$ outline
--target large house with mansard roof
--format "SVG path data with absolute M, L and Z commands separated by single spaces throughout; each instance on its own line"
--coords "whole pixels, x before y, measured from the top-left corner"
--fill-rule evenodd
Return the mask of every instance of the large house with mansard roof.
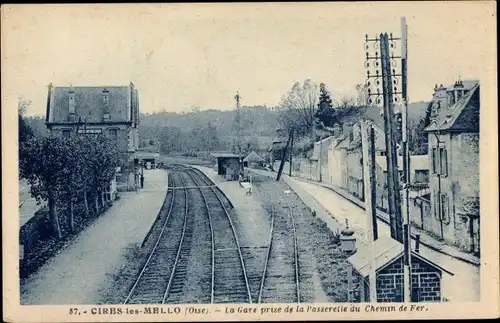
M 135 86 L 132 82 L 128 85 L 122 86 L 57 86 L 49 85 L 46 112 L 46 126 L 51 135 L 67 137 L 77 134 L 102 134 L 116 139 L 120 151 L 127 154 L 129 158 L 128 163 L 121 166 L 117 177 L 118 183 L 126 183 L 127 189 L 134 189 L 139 181 L 139 176 L 137 172 L 138 161 L 135 155 L 139 145 L 138 131 L 139 121 L 139 95 Z

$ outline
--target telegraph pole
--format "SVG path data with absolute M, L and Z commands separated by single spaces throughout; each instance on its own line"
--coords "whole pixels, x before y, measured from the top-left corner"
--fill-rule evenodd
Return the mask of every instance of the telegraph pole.
M 385 135 L 386 149 L 386 157 L 388 168 L 388 175 L 387 179 L 389 192 L 389 208 L 391 227 L 391 236 L 396 240 L 403 243 L 403 232 L 401 210 L 401 200 L 399 188 L 399 176 L 397 159 L 398 159 L 396 148 L 394 117 L 393 94 L 393 83 L 391 69 L 391 63 L 390 59 L 388 35 L 386 33 L 380 35 L 382 81 L 384 109 L 384 120 L 386 136 Z
M 361 120 L 361 129 L 362 147 L 365 202 L 368 227 L 367 237 L 371 253 L 369 277 L 370 294 L 370 302 L 377 302 L 376 277 L 376 268 L 374 243 L 378 236 L 376 220 L 376 207 L 375 162 L 374 131 L 372 125 L 367 125 L 365 120 Z
M 388 174 L 387 178 L 388 190 L 391 237 L 404 245 L 403 292 L 405 302 L 411 302 L 411 258 L 409 208 L 409 187 L 411 179 L 410 172 L 410 158 L 408 146 L 408 115 L 407 110 L 408 106 L 407 85 L 407 31 L 406 20 L 403 16 L 401 20 L 402 33 L 401 38 L 395 38 L 390 34 L 384 33 L 374 39 L 369 39 L 367 34 L 365 38 L 365 48 L 368 52 L 370 42 L 375 44 L 375 50 L 380 49 L 380 58 L 377 50 L 374 56 L 367 52 L 366 57 L 365 67 L 371 68 L 370 60 L 374 60 L 375 76 L 367 70 L 367 77 L 368 96 L 377 98 L 375 102 L 370 98 L 369 103 L 383 104 L 383 110 L 385 130 L 386 155 Z M 394 108 L 393 103 L 399 101 L 398 94 L 402 96 L 402 126 L 403 192 L 403 200 L 401 201 L 398 166 L 398 158 L 396 148 L 396 136 L 394 121 Z M 389 51 L 396 48 L 395 40 L 401 40 L 402 49 L 400 58 Z M 401 74 L 396 73 L 397 59 L 401 59 Z M 398 92 L 399 76 L 402 81 L 402 91 Z M 376 92 L 371 90 L 372 80 L 375 79 Z
M 412 293 L 411 282 L 411 238 L 409 212 L 409 187 L 411 183 L 410 160 L 410 156 L 408 144 L 408 114 L 407 77 L 407 27 L 405 17 L 401 17 L 401 59 L 402 97 L 403 101 L 402 118 L 402 139 L 404 183 L 403 190 L 403 224 L 404 260 L 404 285 L 405 289 L 403 293 L 405 302 L 410 302 Z
M 403 231 L 401 215 L 401 201 L 399 189 L 395 135 L 395 131 L 393 122 L 394 116 L 393 100 L 398 101 L 397 95 L 402 93 L 397 91 L 398 75 L 395 69 L 391 69 L 391 61 L 401 57 L 395 57 L 393 53 L 389 53 L 389 36 L 385 33 L 370 39 L 366 34 L 365 41 L 367 77 L 366 84 L 368 99 L 368 104 L 372 104 L 383 107 L 382 113 L 384 117 L 385 138 L 387 169 L 387 178 L 390 225 L 391 238 L 403 243 Z M 398 38 L 393 38 L 391 33 L 390 40 L 392 49 L 396 46 L 394 42 Z M 370 51 L 373 46 L 374 52 Z

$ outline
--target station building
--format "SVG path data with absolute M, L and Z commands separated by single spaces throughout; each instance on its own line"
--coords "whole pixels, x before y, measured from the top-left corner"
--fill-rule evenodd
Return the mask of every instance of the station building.
M 135 190 L 140 182 L 139 162 L 135 155 L 139 145 L 138 131 L 139 123 L 139 93 L 132 82 L 127 86 L 54 86 L 49 83 L 48 90 L 45 124 L 50 134 L 55 136 L 68 137 L 76 134 L 89 135 L 97 135 L 102 134 L 115 140 L 120 151 L 128 155 L 128 161 L 117 169 L 117 178 L 118 186 L 128 190 Z

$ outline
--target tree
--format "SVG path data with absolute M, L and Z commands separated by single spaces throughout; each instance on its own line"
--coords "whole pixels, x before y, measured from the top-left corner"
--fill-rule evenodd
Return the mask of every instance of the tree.
M 53 136 L 38 138 L 34 137 L 20 145 L 21 153 L 26 158 L 20 159 L 19 167 L 22 177 L 27 179 L 30 186 L 31 194 L 37 201 L 46 200 L 49 208 L 49 216 L 55 238 L 62 238 L 60 215 L 58 211 L 60 206 L 69 208 L 68 224 L 71 231 L 75 230 L 74 223 L 74 207 L 78 200 L 78 197 L 83 195 L 87 217 L 88 213 L 87 193 L 90 191 L 93 195 L 97 212 L 99 212 L 98 199 L 101 198 L 101 204 L 104 205 L 104 191 L 111 181 L 120 162 L 120 155 L 116 143 L 102 135 L 96 136 L 83 135 L 70 138 L 61 138 Z
M 356 100 L 356 106 L 360 107 L 363 106 L 367 106 L 368 104 L 368 91 L 367 93 L 368 88 L 366 85 L 358 84 L 356 86 L 357 97 Z
M 430 125 L 430 118 L 432 110 L 433 103 L 432 101 L 428 103 L 425 115 L 416 125 L 412 124 L 409 124 L 410 129 L 411 129 L 409 137 L 409 149 L 412 154 L 428 154 L 428 134 L 423 130 Z
M 335 110 L 333 109 L 332 102 L 329 91 L 327 89 L 325 84 L 321 82 L 320 87 L 320 94 L 318 106 L 318 110 L 316 112 L 315 116 L 318 122 L 317 121 L 318 128 L 331 127 L 337 121 L 335 115 Z
M 279 180 L 281 176 L 288 151 L 292 138 L 308 136 L 314 141 L 315 135 L 316 114 L 318 102 L 317 87 L 315 83 L 308 79 L 301 86 L 298 81 L 294 84 L 289 92 L 283 96 L 277 109 L 279 112 L 279 127 L 283 137 L 287 135 L 288 139 L 283 151 L 280 166 L 278 171 L 277 180 Z
M 25 142 L 27 140 L 32 137 L 33 137 L 34 133 L 33 129 L 28 125 L 24 118 L 27 108 L 31 105 L 31 101 L 24 100 L 21 96 L 21 98 L 19 98 L 18 107 L 18 125 L 19 143 Z
M 104 206 L 104 189 L 108 186 L 114 175 L 117 167 L 121 164 L 119 158 L 123 156 L 119 152 L 116 144 L 108 138 L 102 135 L 95 136 L 87 136 L 85 141 L 86 146 L 85 150 L 89 152 L 86 162 L 89 168 L 90 177 L 89 186 L 90 191 L 94 199 L 96 213 L 100 211 L 99 202 Z
M 356 105 L 356 101 L 353 97 L 345 95 L 340 98 L 340 99 L 337 103 L 337 108 L 341 108 L 344 109 L 355 106 Z
M 26 142 L 21 146 L 22 154 L 24 158 L 20 160 L 19 168 L 23 178 L 27 179 L 30 186 L 31 194 L 39 202 L 46 199 L 49 209 L 49 216 L 52 224 L 54 235 L 58 238 L 62 238 L 61 228 L 57 211 L 56 202 L 60 194 L 64 178 L 68 175 L 66 167 L 67 155 L 61 153 L 61 149 L 65 144 L 63 139 L 54 137 L 46 137 L 41 139 L 33 138 Z

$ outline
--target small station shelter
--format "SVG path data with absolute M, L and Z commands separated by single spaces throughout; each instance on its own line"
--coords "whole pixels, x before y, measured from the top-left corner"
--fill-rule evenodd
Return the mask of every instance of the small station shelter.
M 135 152 L 134 157 L 137 161 L 138 165 L 140 165 L 145 169 L 154 169 L 158 163 L 159 157 L 160 156 L 158 148 L 149 146 L 151 147 L 146 147 L 140 148 Z
M 217 171 L 218 175 L 222 175 L 227 180 L 239 180 L 239 175 L 241 168 L 241 156 L 231 153 L 211 153 L 211 156 L 215 158 L 215 168 Z
M 376 271 L 376 276 L 377 302 L 403 302 L 403 284 L 404 278 L 403 273 L 403 244 L 389 237 L 379 237 L 374 243 L 374 252 Z M 412 289 L 411 302 L 442 302 L 442 290 L 441 285 L 443 273 L 454 274 L 422 256 L 419 252 L 411 250 L 411 281 Z M 354 269 L 352 276 L 353 280 L 358 283 L 353 292 L 353 300 L 361 302 L 370 302 L 369 285 L 369 277 L 372 259 L 371 256 L 371 247 L 364 245 L 359 247 L 357 252 L 347 259 Z

